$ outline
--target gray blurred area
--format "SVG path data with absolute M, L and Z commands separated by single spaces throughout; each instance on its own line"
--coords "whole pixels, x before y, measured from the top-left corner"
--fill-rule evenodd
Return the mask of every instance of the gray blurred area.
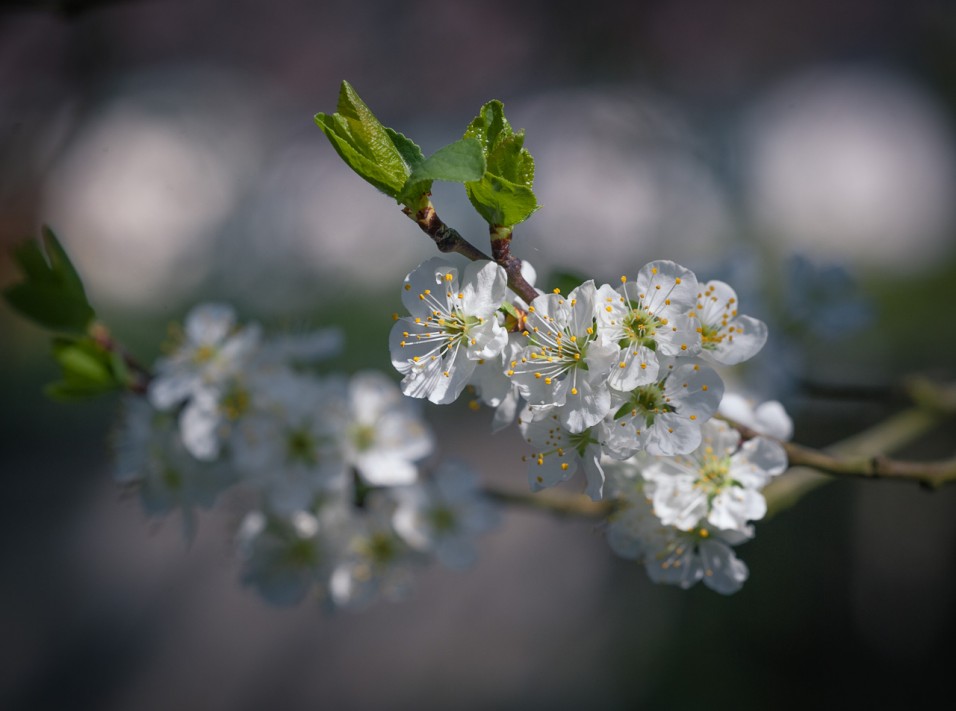
M 514 252 L 538 266 L 542 287 L 562 268 L 611 281 L 653 259 L 669 258 L 738 286 L 744 310 L 767 319 L 776 338 L 745 374 L 753 393 L 786 401 L 800 441 L 823 447 L 906 407 L 896 387 L 910 371 L 954 378 L 956 282 L 956 12 L 947 1 L 784 1 L 531 2 L 155 0 L 21 0 L 0 6 L 0 287 L 17 279 L 8 248 L 51 224 L 71 252 L 103 321 L 147 363 L 158 354 L 168 326 L 200 299 L 226 300 L 270 329 L 339 325 L 350 339 L 337 369 L 388 368 L 386 341 L 401 278 L 434 247 L 385 197 L 347 171 L 312 122 L 313 113 L 333 110 L 341 79 L 350 81 L 383 121 L 416 139 L 427 153 L 456 138 L 486 99 L 499 98 L 536 159 L 540 212 L 515 232 Z M 741 593 L 727 599 L 700 587 L 687 592 L 651 585 L 642 570 L 611 555 L 599 525 L 515 509 L 480 544 L 480 562 L 467 572 L 426 569 L 411 600 L 331 615 L 312 605 L 274 609 L 240 585 L 232 537 L 243 503 L 233 496 L 201 517 L 199 538 L 187 547 L 177 518 L 153 522 L 112 482 L 109 440 L 117 401 L 61 405 L 42 398 L 42 386 L 55 378 L 47 335 L 0 306 L 0 709 L 772 709 L 933 708 L 930 699 L 950 699 L 956 628 L 956 486 L 936 492 L 884 482 L 833 482 L 767 523 L 738 551 L 752 572 Z M 427 411 L 445 454 L 460 455 L 496 486 L 526 489 L 517 431 L 488 434 L 490 416 L 457 406 Z M 483 228 L 458 189 L 436 187 L 439 214 L 481 246 Z M 953 455 L 952 420 L 902 454 L 919 459 Z M 786 271 L 795 254 L 819 270 Z

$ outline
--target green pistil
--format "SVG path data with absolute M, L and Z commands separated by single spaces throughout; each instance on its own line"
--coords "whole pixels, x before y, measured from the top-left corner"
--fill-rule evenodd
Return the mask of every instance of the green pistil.
M 251 404 L 251 397 L 248 391 L 236 383 L 224 395 L 220 401 L 219 406 L 221 411 L 228 419 L 235 420 L 247 412 Z
M 287 454 L 290 461 L 303 463 L 309 466 L 315 466 L 317 463 L 317 456 L 315 451 L 317 442 L 307 430 L 296 430 L 289 433 L 287 437 Z
M 568 444 L 583 458 L 588 445 L 592 443 L 597 444 L 598 440 L 593 437 L 590 428 L 580 433 L 568 433 Z
M 712 350 L 716 349 L 717 345 L 723 340 L 723 336 L 718 329 L 705 324 L 701 327 L 702 347 L 705 349 Z
M 699 475 L 699 480 L 708 490 L 717 491 L 721 490 L 732 484 L 733 482 L 729 475 L 730 465 L 730 457 L 724 457 L 720 458 L 709 456 L 700 468 Z
M 664 384 L 662 382 L 639 387 L 632 391 L 631 397 L 615 414 L 614 418 L 619 419 L 628 415 L 635 417 L 643 417 L 648 427 L 652 426 L 657 415 L 675 411 L 673 407 L 665 401 L 663 393 Z
M 457 524 L 457 520 L 453 511 L 446 507 L 440 506 L 428 511 L 428 518 L 433 529 L 438 533 L 447 533 L 455 529 Z
M 397 557 L 398 551 L 394 538 L 384 533 L 375 533 L 363 544 L 363 552 L 370 560 L 374 565 L 386 565 Z
M 352 430 L 352 439 L 357 450 L 361 452 L 369 450 L 375 442 L 375 428 L 369 425 L 357 425 Z
M 168 490 L 173 491 L 177 491 L 181 489 L 183 484 L 183 477 L 179 470 L 167 466 L 163 470 L 161 477 L 163 483 Z
M 316 550 L 310 539 L 305 539 L 297 538 L 290 543 L 285 552 L 285 558 L 287 562 L 296 567 L 306 567 L 314 565 L 317 557 Z
M 198 365 L 209 362 L 216 354 L 216 350 L 213 346 L 207 345 L 203 345 L 196 349 L 192 357 L 193 362 Z
M 456 311 L 452 313 L 449 317 L 440 319 L 437 323 L 447 335 L 452 339 L 459 339 L 467 337 L 469 329 L 479 324 L 482 321 L 478 317 L 469 315 L 463 315 Z
M 619 345 L 623 347 L 643 346 L 656 351 L 656 343 L 655 336 L 657 328 L 662 325 L 659 319 L 632 303 L 632 310 L 624 317 L 622 326 L 625 334 Z

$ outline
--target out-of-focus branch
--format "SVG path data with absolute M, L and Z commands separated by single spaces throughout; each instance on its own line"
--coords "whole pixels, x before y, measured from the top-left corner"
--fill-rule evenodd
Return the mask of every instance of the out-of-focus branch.
M 599 519 L 605 518 L 612 513 L 615 507 L 613 501 L 606 501 L 594 502 L 584 495 L 563 495 L 550 492 L 544 493 L 513 492 L 485 486 L 484 494 L 493 501 L 503 504 L 516 505 L 557 515 Z
M 840 476 L 891 479 L 915 482 L 932 489 L 956 480 L 956 458 L 933 462 L 916 462 L 890 459 L 887 455 L 912 443 L 938 426 L 943 420 L 956 414 L 956 384 L 941 385 L 925 379 L 912 379 L 906 388 L 916 405 L 860 433 L 822 450 L 814 450 L 795 444 L 785 443 L 791 467 L 785 474 L 775 479 L 763 492 L 768 504 L 767 518 L 791 506 L 810 491 Z

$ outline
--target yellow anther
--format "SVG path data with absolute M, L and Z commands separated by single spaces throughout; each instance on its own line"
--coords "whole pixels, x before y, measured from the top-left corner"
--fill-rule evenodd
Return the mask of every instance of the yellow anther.
M 702 391 L 706 391 L 710 388 L 706 385 L 702 385 L 701 389 Z
M 651 271 L 652 275 L 656 275 L 658 273 L 658 269 L 655 267 L 651 269 Z
M 397 312 L 393 312 L 392 317 L 393 321 L 397 321 L 399 319 L 399 315 Z
M 561 292 L 560 288 L 557 288 L 557 287 L 553 289 L 553 293 L 556 294 L 560 294 Z
M 693 421 L 697 419 L 697 416 L 695 415 L 690 415 L 689 418 L 692 422 Z
M 542 378 L 542 374 L 539 372 L 535 372 L 534 375 L 534 377 L 538 379 Z
M 529 313 L 534 313 L 535 311 L 535 307 L 531 306 L 529 306 L 529 310 L 528 308 Z
M 710 534 L 709 533 L 706 529 L 701 528 L 698 533 L 701 538 L 708 538 Z
M 463 292 L 459 292 L 457 295 L 458 300 L 459 299 L 463 299 Z
M 619 368 L 624 369 L 626 366 L 626 362 L 622 361 L 619 364 Z
M 405 283 L 403 288 L 407 291 L 411 290 L 411 286 L 409 283 Z
M 609 305 L 610 306 L 605 307 L 607 312 L 612 312 L 613 308 Z
M 413 356 L 412 360 L 417 363 L 420 360 L 418 356 Z
M 546 384 L 549 385 L 552 383 L 552 379 L 549 377 L 547 377 L 544 379 Z
M 682 344 L 681 346 L 681 350 L 684 351 L 686 351 L 688 347 L 687 346 L 686 344 Z
M 561 465 L 561 469 L 564 471 L 568 470 L 569 469 L 569 465 L 567 462 L 563 462 Z
M 626 283 L 627 279 L 627 277 L 623 275 L 620 278 L 621 284 Z
M 453 280 L 453 275 L 450 273 L 446 273 L 444 277 L 445 281 L 450 282 Z
M 681 277 L 680 279 L 679 277 L 675 279 L 675 283 L 677 284 L 681 284 Z
M 577 395 L 578 393 L 578 389 L 573 387 L 570 392 L 571 392 L 572 395 Z

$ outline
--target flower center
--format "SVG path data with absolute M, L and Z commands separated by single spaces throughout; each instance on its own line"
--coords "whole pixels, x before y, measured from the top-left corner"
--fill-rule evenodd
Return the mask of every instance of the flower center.
M 622 347 L 627 347 L 635 345 L 643 346 L 656 351 L 656 343 L 655 336 L 657 329 L 663 324 L 659 319 L 632 301 L 632 310 L 624 317 L 622 325 L 625 337 L 618 343 Z
M 648 427 L 652 426 L 657 415 L 675 411 L 674 407 L 668 403 L 664 395 L 664 382 L 637 387 L 631 392 L 629 400 L 615 413 L 614 419 L 619 419 L 626 416 L 643 419 Z
M 310 432 L 304 429 L 299 429 L 288 432 L 286 443 L 288 459 L 292 462 L 298 462 L 310 466 L 316 466 L 318 459 L 315 449 L 317 442 Z
M 433 529 L 438 533 L 448 533 L 454 530 L 457 526 L 456 516 L 452 510 L 444 506 L 438 506 L 428 511 L 428 519 Z

